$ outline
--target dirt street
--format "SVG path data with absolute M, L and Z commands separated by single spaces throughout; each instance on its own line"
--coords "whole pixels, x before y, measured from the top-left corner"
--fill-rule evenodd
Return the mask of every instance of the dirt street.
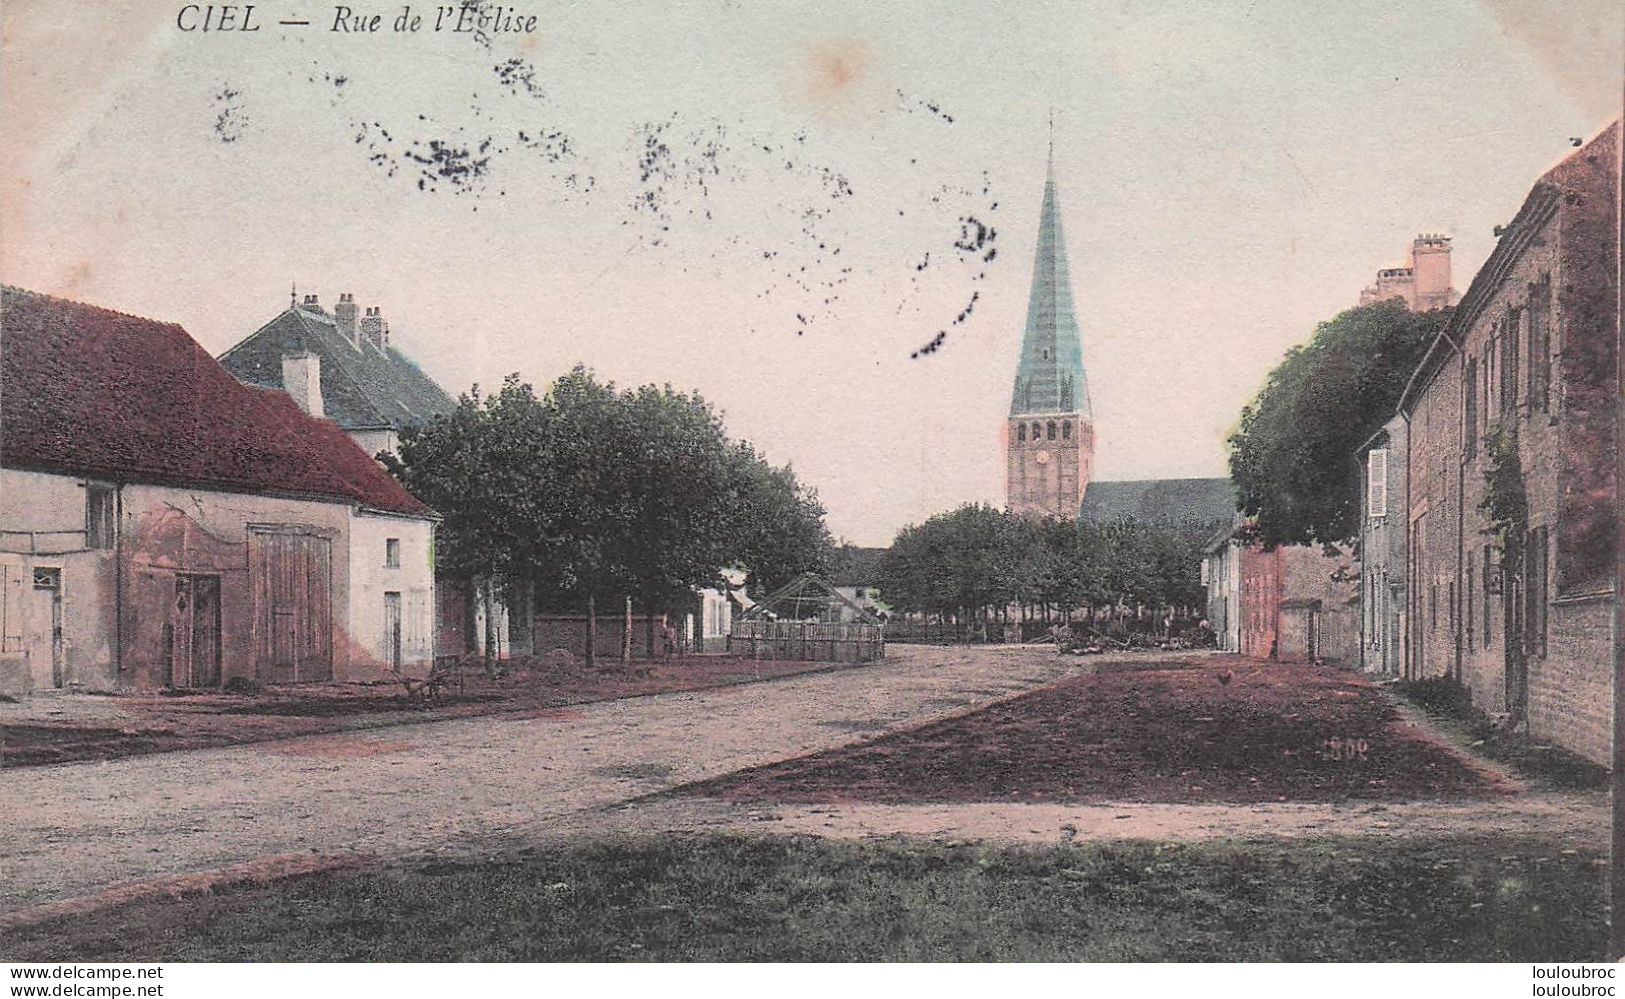
M 871 667 L 712 690 L 597 703 L 538 712 L 410 725 L 244 746 L 0 771 L 0 913 L 95 893 L 121 882 L 192 873 L 292 854 L 388 856 L 442 846 L 466 848 L 583 825 L 581 813 L 696 780 L 836 746 L 964 710 L 1086 670 L 1089 663 L 1041 648 L 978 650 L 894 646 L 887 662 Z
M 1223 836 L 1393 835 L 1509 829 L 1552 837 L 1555 848 L 1605 843 L 1606 795 L 1535 792 L 1517 786 L 1489 801 L 1212 804 L 910 803 L 806 803 L 732 802 L 692 795 L 648 797 L 692 782 L 830 749 L 951 716 L 1100 667 L 1101 659 L 1062 658 L 1046 648 L 892 648 L 890 660 L 877 666 L 718 689 L 117 760 L 0 771 L 0 923 L 34 916 L 20 911 L 104 893 L 110 899 L 212 882 L 233 880 L 429 851 L 477 852 L 560 834 L 620 830 L 733 829 L 843 836 L 910 834 L 942 838 L 1045 842 L 1098 838 L 1196 839 Z

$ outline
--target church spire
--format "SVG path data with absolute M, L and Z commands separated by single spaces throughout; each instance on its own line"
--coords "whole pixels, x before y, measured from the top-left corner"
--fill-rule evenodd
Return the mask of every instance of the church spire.
M 1050 150 L 1022 350 L 1010 408 L 1011 415 L 1030 413 L 1075 413 L 1088 418 L 1090 411 L 1089 395 L 1083 365 L 1081 338 L 1075 315 L 1064 234 L 1060 218 L 1053 160 L 1053 116 L 1052 112 Z

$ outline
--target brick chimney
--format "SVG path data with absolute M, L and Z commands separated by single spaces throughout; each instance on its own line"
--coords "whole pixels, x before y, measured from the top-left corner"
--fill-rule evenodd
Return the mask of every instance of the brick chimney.
M 357 334 L 357 307 L 351 293 L 341 293 L 339 301 L 333 311 L 334 320 L 338 331 L 352 344 L 356 342 Z
M 302 351 L 285 354 L 282 359 L 282 381 L 284 390 L 304 412 L 319 419 L 324 416 L 323 401 L 320 378 L 320 358 L 318 354 Z
M 389 331 L 387 323 L 382 317 L 380 307 L 374 306 L 366 309 L 359 326 L 361 341 L 370 345 L 382 353 L 388 345 L 389 341 Z
M 302 309 L 318 313 L 325 313 L 320 305 L 318 297 L 315 293 L 305 295 L 300 305 Z

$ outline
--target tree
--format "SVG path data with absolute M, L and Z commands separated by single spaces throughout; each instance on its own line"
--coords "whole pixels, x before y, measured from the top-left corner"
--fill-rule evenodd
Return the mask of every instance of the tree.
M 497 394 L 482 398 L 478 385 L 460 399 L 456 408 L 424 428 L 404 430 L 400 436 L 399 456 L 384 455 L 386 466 L 409 490 L 443 516 L 436 535 L 436 568 L 473 580 L 485 611 L 484 655 L 488 670 L 495 666 L 495 592 L 523 577 L 544 551 L 553 529 L 547 511 L 537 505 L 534 497 L 549 490 L 535 481 L 536 470 L 546 468 L 539 460 L 538 443 L 546 437 L 546 415 L 531 388 L 510 375 Z
M 1252 520 L 1252 535 L 1267 547 L 1315 542 L 1330 545 L 1351 541 L 1358 532 L 1359 472 L 1353 460 L 1356 449 L 1392 417 L 1406 383 L 1428 346 L 1448 320 L 1448 310 L 1414 314 L 1398 299 L 1348 310 L 1317 327 L 1309 344 L 1291 349 L 1254 402 L 1243 409 L 1239 427 L 1229 440 L 1231 473 L 1238 489 L 1240 510 Z
M 747 442 L 734 445 L 730 454 L 739 505 L 734 525 L 739 562 L 747 571 L 747 587 L 758 594 L 774 591 L 805 572 L 827 572 L 833 552 L 833 540 L 825 522 L 825 510 L 814 491 L 801 485 L 790 466 L 774 467 L 761 458 Z

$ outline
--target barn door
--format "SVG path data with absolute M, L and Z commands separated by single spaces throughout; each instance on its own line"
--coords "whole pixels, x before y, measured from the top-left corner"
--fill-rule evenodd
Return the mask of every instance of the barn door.
M 312 534 L 255 532 L 251 554 L 257 617 L 257 676 L 271 682 L 301 682 L 332 679 L 331 572 L 330 540 Z

